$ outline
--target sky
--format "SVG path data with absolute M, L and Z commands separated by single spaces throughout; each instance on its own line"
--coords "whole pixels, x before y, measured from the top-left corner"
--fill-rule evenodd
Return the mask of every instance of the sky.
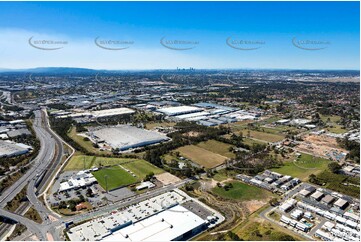
M 76 67 L 113 70 L 194 68 L 199 69 L 247 69 L 350 69 L 359 70 L 360 62 L 360 2 L 0 2 L 0 68 L 18 69 L 40 67 Z

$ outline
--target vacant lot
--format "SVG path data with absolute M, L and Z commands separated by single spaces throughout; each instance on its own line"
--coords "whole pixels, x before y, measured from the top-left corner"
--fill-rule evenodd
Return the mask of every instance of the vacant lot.
M 97 180 L 100 185 L 105 189 L 108 188 L 108 190 L 114 189 L 122 186 L 129 185 L 129 184 L 137 182 L 138 180 L 126 171 L 122 169 L 122 168 L 118 166 L 117 166 L 106 168 L 92 173 Z
M 162 128 L 168 127 L 172 127 L 177 123 L 173 122 L 154 122 L 150 123 L 147 123 L 146 125 L 146 129 L 154 129 L 156 127 L 164 127 Z
M 332 127 L 325 128 L 330 132 L 340 134 L 338 133 L 343 133 L 347 132 L 347 130 L 343 128 L 340 124 L 336 123 L 339 122 L 341 119 L 341 117 L 336 115 L 321 115 L 321 117 L 322 121 L 326 123 Z
M 317 179 L 319 182 L 319 184 L 325 184 L 325 187 L 332 190 L 351 196 L 358 198 L 360 197 L 360 182 L 359 178 L 355 177 L 345 176 L 347 175 L 335 174 L 333 173 L 328 170 L 326 170 L 317 175 Z
M 287 233 L 284 233 L 288 230 L 278 227 L 277 227 L 270 223 L 265 221 L 259 220 L 259 222 L 254 220 L 255 221 L 248 222 L 241 230 L 237 231 L 236 232 L 237 235 L 244 240 L 249 241 L 290 241 L 299 239 L 299 238 L 292 235 L 292 236 Z
M 269 133 L 265 132 L 250 130 L 250 138 L 253 138 L 259 140 L 263 140 L 267 142 L 277 142 L 282 140 L 286 137 L 284 135 L 280 134 Z M 243 133 L 243 135 L 248 137 L 248 130 L 244 130 Z
M 301 179 L 302 181 L 306 181 L 308 180 L 308 176 L 312 174 L 317 174 L 327 169 L 328 164 L 329 160 L 312 156 L 307 154 L 301 154 L 301 156 L 294 161 L 289 161 L 284 163 L 284 165 L 278 168 L 273 168 L 272 170 L 280 173 L 285 175 L 289 175 Z
M 231 183 L 233 187 L 228 190 L 229 191 L 226 190 L 222 187 L 214 187 L 211 192 L 223 198 L 229 199 L 242 200 L 242 201 L 257 200 L 265 199 L 273 195 L 269 192 L 263 189 L 253 186 L 248 185 L 240 182 L 231 182 Z
M 235 156 L 235 154 L 233 152 L 229 151 L 230 147 L 232 147 L 232 145 L 221 142 L 214 140 L 208 140 L 208 141 L 197 144 L 198 147 L 202 148 L 215 153 L 225 156 L 229 158 L 234 158 Z
M 117 158 L 101 157 L 91 156 L 79 155 L 75 155 L 77 156 L 73 156 L 64 169 L 65 170 L 67 171 L 72 170 L 81 170 L 88 169 L 93 167 L 110 166 L 127 163 L 127 162 L 138 161 L 137 159 L 127 158 Z
M 193 145 L 189 145 L 187 146 L 181 147 L 176 150 L 176 151 L 180 152 L 181 155 L 193 161 L 206 168 L 211 168 L 215 167 L 224 163 L 227 158 L 227 157 L 217 154 L 197 146 Z

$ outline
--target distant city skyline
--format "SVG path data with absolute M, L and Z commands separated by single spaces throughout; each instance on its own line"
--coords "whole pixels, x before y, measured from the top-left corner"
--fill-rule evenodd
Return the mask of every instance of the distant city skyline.
M 113 70 L 142 70 L 188 68 L 203 69 L 297 69 L 320 70 L 359 70 L 360 61 L 359 2 L 50 2 L 0 2 L 0 56 L 0 68 L 11 69 L 18 69 L 42 67 L 74 67 Z

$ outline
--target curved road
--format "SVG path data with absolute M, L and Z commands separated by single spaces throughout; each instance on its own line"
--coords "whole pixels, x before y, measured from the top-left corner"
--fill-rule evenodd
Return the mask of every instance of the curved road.
M 43 178 L 39 185 L 39 190 L 42 190 L 47 183 L 51 178 L 56 169 L 57 165 L 61 164 L 61 159 L 63 155 L 63 150 L 62 141 L 57 137 L 52 134 L 47 119 L 46 110 L 39 110 L 35 111 L 34 110 L 35 118 L 33 125 L 34 130 L 41 144 L 38 156 L 34 160 L 28 171 L 18 180 L 1 194 L 0 199 L 0 214 L 3 216 L 18 222 L 26 226 L 28 230 L 36 235 L 41 240 L 47 240 L 46 235 L 48 231 L 43 226 L 36 223 L 17 214 L 8 211 L 4 209 L 8 201 L 11 201 L 27 184 L 27 196 L 30 202 L 40 214 L 45 224 L 49 224 L 48 217 L 52 212 L 47 209 L 37 197 L 36 184 L 38 179 L 44 174 Z

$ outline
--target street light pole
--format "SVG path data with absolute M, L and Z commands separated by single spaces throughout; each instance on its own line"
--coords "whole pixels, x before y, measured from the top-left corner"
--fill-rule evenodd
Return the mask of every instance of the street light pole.
M 106 191 L 108 194 L 108 179 L 107 181 L 108 175 L 104 175 L 106 186 Z

